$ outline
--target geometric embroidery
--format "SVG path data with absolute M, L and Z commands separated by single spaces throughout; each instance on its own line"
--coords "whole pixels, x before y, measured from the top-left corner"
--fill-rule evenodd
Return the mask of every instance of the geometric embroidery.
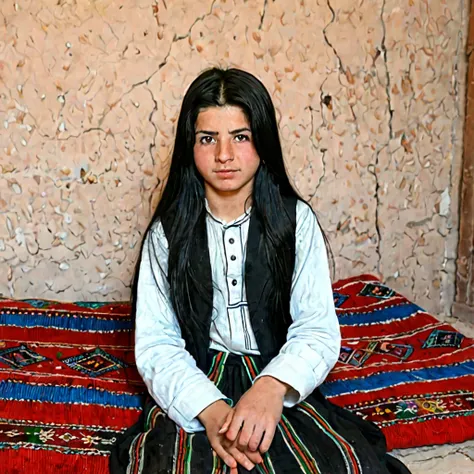
M 86 308 L 91 309 L 98 309 L 106 305 L 108 303 L 98 302 L 75 302 L 76 307 L 77 306 Z
M 422 348 L 432 348 L 453 347 L 460 348 L 464 336 L 459 333 L 454 331 L 434 330 L 429 336 L 427 340 L 423 344 Z
M 112 447 L 117 441 L 118 430 L 99 426 L 88 426 L 68 424 L 57 424 L 53 423 L 47 424 L 23 421 L 0 419 L 0 446 L 4 447 L 10 445 L 15 449 L 15 445 L 22 444 L 27 444 L 36 449 L 38 448 L 59 450 L 67 454 L 79 454 L 90 455 L 90 448 L 93 447 L 97 454 L 108 455 Z M 104 472 L 101 470 L 95 470 L 95 472 Z
M 354 412 L 366 420 L 377 423 L 380 426 L 387 426 L 396 424 L 398 422 L 423 422 L 441 415 L 450 418 L 457 416 L 467 416 L 474 413 L 474 400 L 472 391 L 454 391 L 452 392 L 427 394 L 421 395 L 411 395 L 398 397 L 381 401 L 377 400 L 373 400 L 356 404 L 351 406 L 346 406 L 347 409 Z
M 387 299 L 394 295 L 394 291 L 389 288 L 385 286 L 380 284 L 366 283 L 364 287 L 360 292 L 359 295 L 364 296 L 373 297 L 381 299 Z
M 89 376 L 94 377 L 102 375 L 108 372 L 118 370 L 127 367 L 127 365 L 119 359 L 107 353 L 100 348 L 96 348 L 95 350 L 61 360 L 64 363 L 71 368 L 79 371 Z
M 401 360 L 406 360 L 413 352 L 413 346 L 405 344 L 398 344 L 390 342 L 380 341 L 370 342 L 367 349 L 368 351 L 384 355 L 389 355 Z
M 55 302 L 42 300 L 30 299 L 21 300 L 21 301 L 27 303 L 32 306 L 39 309 L 45 309 L 51 306 L 51 305 L 58 304 Z
M 333 293 L 334 301 L 334 305 L 339 308 L 349 297 L 348 295 L 344 295 L 337 292 L 335 292 Z
M 370 356 L 370 353 L 360 349 L 353 350 L 353 349 L 346 347 L 341 347 L 339 358 L 339 362 L 357 367 L 362 366 Z
M 339 362 L 357 367 L 361 367 L 369 358 L 373 354 L 377 354 L 395 357 L 396 359 L 405 360 L 413 353 L 413 346 L 405 344 L 397 344 L 386 341 L 369 341 L 365 347 L 354 349 L 342 346 L 339 357 Z
M 38 363 L 48 359 L 41 355 L 30 349 L 25 345 L 19 345 L 21 346 L 14 347 L 1 351 L 0 352 L 0 360 L 9 365 L 13 367 L 18 369 L 37 363 Z

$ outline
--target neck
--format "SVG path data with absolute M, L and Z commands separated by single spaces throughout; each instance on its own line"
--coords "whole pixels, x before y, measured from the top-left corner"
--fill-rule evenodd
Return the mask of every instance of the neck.
M 206 197 L 211 211 L 214 216 L 226 222 L 229 222 L 236 219 L 249 209 L 252 204 L 251 191 L 247 193 L 229 194 L 219 194 L 211 189 L 206 189 Z

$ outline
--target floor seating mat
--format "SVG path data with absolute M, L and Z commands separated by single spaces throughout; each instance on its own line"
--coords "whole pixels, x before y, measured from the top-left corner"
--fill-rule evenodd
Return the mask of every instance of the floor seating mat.
M 118 435 L 138 419 L 146 390 L 134 365 L 133 342 L 133 324 L 128 303 L 106 302 L 78 302 L 72 303 L 35 299 L 14 300 L 0 299 L 0 464 L 4 473 L 42 472 L 39 466 L 47 466 L 47 472 L 104 474 L 108 472 L 108 454 Z M 389 449 L 462 441 L 474 438 L 474 340 L 465 337 L 447 324 L 439 321 L 371 275 L 363 275 L 334 283 L 334 298 L 343 337 L 339 361 L 321 388 L 327 398 L 377 424 L 385 433 Z

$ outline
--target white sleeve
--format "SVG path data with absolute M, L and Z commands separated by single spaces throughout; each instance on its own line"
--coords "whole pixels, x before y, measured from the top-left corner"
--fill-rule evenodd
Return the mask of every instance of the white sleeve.
M 137 368 L 145 383 L 151 396 L 175 423 L 188 432 L 204 431 L 204 428 L 196 417 L 201 411 L 214 402 L 225 397 L 197 366 L 195 360 L 185 348 L 185 342 L 182 337 L 180 328 L 169 297 L 169 285 L 166 277 L 168 262 L 168 245 L 161 223 L 150 230 L 145 238 L 139 272 L 136 315 L 135 354 Z
M 266 375 L 274 377 L 292 387 L 285 399 L 285 407 L 291 407 L 305 399 L 317 387 L 323 382 L 336 363 L 339 355 L 341 341 L 340 328 L 335 310 L 327 254 L 323 237 L 315 215 L 305 203 L 299 201 L 297 207 L 296 244 L 296 255 L 290 304 L 290 310 L 293 321 L 288 330 L 287 340 L 276 357 L 272 360 L 256 379 Z

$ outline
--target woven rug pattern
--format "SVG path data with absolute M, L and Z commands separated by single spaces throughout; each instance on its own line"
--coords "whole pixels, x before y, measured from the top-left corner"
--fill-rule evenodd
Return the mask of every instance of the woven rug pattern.
M 146 390 L 134 365 L 133 344 L 133 323 L 129 317 L 130 306 L 125 303 L 67 303 L 35 299 L 19 300 L 0 299 L 0 464 L 4 473 L 43 472 L 41 466 L 48 465 L 47 472 L 104 474 L 108 472 L 108 454 L 119 433 L 138 419 Z M 334 286 L 334 296 L 343 336 L 340 359 L 320 390 L 332 401 L 379 425 L 385 432 L 389 449 L 461 441 L 474 438 L 474 341 L 465 337 L 450 326 L 439 321 L 370 275 L 338 281 Z
M 343 339 L 339 361 L 320 389 L 329 400 L 354 412 L 378 425 L 386 434 L 388 449 L 460 442 L 474 438 L 474 340 L 463 336 L 450 325 L 438 320 L 370 275 L 364 275 L 339 282 L 334 285 L 334 296 Z

